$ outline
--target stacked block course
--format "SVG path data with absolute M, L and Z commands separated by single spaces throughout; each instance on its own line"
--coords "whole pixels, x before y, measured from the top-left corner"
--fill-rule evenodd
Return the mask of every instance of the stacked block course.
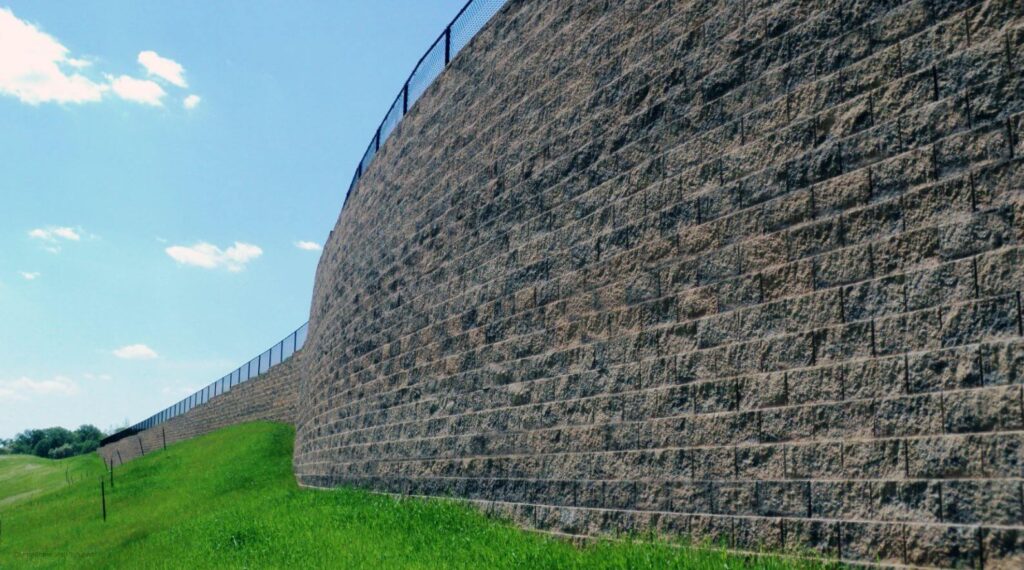
M 511 1 L 427 91 L 391 136 L 348 199 L 318 267 L 297 420 L 296 473 L 306 486 L 354 484 L 390 493 L 458 497 L 540 529 L 572 536 L 645 529 L 726 541 L 737 550 L 809 548 L 850 561 L 912 566 L 1024 567 L 1024 344 L 1020 301 L 1024 282 L 1024 142 L 1024 7 L 1010 1 Z

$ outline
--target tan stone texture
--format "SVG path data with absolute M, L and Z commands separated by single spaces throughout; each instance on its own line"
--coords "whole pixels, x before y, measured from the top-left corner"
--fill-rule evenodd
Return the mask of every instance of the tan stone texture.
M 303 485 L 353 485 L 398 494 L 459 497 L 525 525 L 572 536 L 646 530 L 726 541 L 738 550 L 812 550 L 855 563 L 912 566 L 1014 568 L 1024 559 L 1024 352 L 1020 293 L 1024 286 L 1024 142 L 1024 6 L 1011 1 L 511 0 L 410 110 L 349 195 L 317 269 L 309 335 L 297 383 L 295 471 Z

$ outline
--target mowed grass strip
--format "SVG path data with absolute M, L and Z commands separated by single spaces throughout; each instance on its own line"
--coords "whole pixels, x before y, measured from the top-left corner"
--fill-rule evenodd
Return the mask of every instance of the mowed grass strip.
M 351 489 L 324 491 L 299 489 L 290 470 L 294 429 L 280 424 L 254 423 L 229 428 L 155 452 L 115 469 L 115 488 L 107 494 L 108 521 L 101 521 L 100 491 L 101 461 L 95 457 L 88 479 L 1 509 L 0 568 L 249 568 L 562 569 L 740 569 L 745 568 L 817 570 L 837 565 L 789 558 L 732 555 L 714 548 L 691 548 L 667 543 L 627 540 L 597 542 L 582 548 L 496 520 L 456 502 L 445 500 L 397 499 Z

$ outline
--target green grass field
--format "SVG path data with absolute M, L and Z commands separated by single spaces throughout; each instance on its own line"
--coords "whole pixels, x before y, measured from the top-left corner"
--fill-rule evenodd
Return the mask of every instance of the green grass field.
M 108 494 L 108 521 L 101 520 L 99 479 L 104 472 L 102 462 L 95 455 L 57 462 L 21 457 L 0 459 L 0 568 L 326 568 L 607 569 L 718 568 L 821 569 L 822 564 L 769 557 L 736 557 L 714 549 L 683 548 L 665 543 L 608 541 L 581 548 L 494 520 L 455 502 L 443 500 L 400 500 L 349 489 L 322 491 L 298 489 L 290 470 L 294 430 L 285 425 L 257 423 L 228 428 L 148 455 L 115 470 L 115 489 Z M 67 485 L 65 469 L 85 478 Z
M 30 456 L 21 455 L 9 456 L 0 456 L 0 513 L 13 506 L 38 496 L 66 487 L 70 481 L 79 481 L 88 475 L 93 475 L 103 470 L 102 461 L 94 454 L 56 461 Z

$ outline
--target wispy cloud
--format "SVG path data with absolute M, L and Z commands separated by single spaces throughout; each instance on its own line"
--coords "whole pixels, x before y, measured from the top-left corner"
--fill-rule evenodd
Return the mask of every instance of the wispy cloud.
M 151 348 L 144 344 L 134 344 L 124 346 L 113 351 L 113 353 L 116 357 L 127 360 L 145 360 L 158 358 L 158 354 Z
M 31 272 L 20 271 L 18 272 L 23 279 L 30 281 L 34 280 L 40 277 L 42 273 L 36 272 Z
M 110 83 L 115 94 L 125 100 L 153 106 L 163 106 L 162 100 L 166 93 L 160 85 L 153 81 L 138 79 L 126 75 L 122 75 L 118 77 L 108 76 Z
M 16 97 L 21 102 L 32 105 L 44 103 L 75 104 L 98 102 L 105 99 L 111 93 L 123 100 L 153 106 L 161 106 L 166 93 L 160 85 L 154 81 L 121 74 L 104 73 L 101 80 L 95 72 L 91 78 L 87 70 L 93 65 L 88 59 L 70 56 L 70 50 L 54 37 L 44 32 L 36 25 L 20 19 L 8 8 L 0 8 L 0 94 Z M 180 88 L 187 87 L 184 67 L 176 61 L 160 56 L 156 52 L 148 50 L 139 53 L 137 59 L 149 75 Z M 190 95 L 182 101 L 186 109 L 193 109 L 200 101 L 198 95 Z
M 263 250 L 255 245 L 236 241 L 233 245 L 223 250 L 218 247 L 206 242 L 200 242 L 191 246 L 183 246 L 177 245 L 166 248 L 165 253 L 180 264 L 210 269 L 224 268 L 232 272 L 237 272 L 243 270 L 246 264 L 262 255 Z
M 319 251 L 323 248 L 321 245 L 315 242 L 309 241 L 297 241 L 294 245 L 299 249 L 310 251 Z
M 56 376 L 52 379 L 46 380 L 37 380 L 26 377 L 10 380 L 0 380 L 0 401 L 28 400 L 35 396 L 73 396 L 79 394 L 79 387 L 74 381 L 64 376 Z
M 80 230 L 68 227 L 60 227 L 51 226 L 44 228 L 37 228 L 30 231 L 28 235 L 33 238 L 51 242 L 56 242 L 60 239 L 72 241 L 81 241 L 81 235 Z
M 114 378 L 109 374 L 102 374 L 86 373 L 82 376 L 85 380 L 94 381 L 98 380 L 101 381 L 109 381 Z
M 184 77 L 184 67 L 175 61 L 167 58 L 162 57 L 154 51 L 147 50 L 140 52 L 137 59 L 139 63 L 143 65 L 149 74 L 160 78 L 178 87 L 187 88 L 187 83 Z
M 18 19 L 10 9 L 0 8 L 0 92 L 18 98 L 21 102 L 33 105 L 47 102 L 66 103 L 82 103 L 99 101 L 108 87 L 92 80 L 76 71 L 89 66 L 89 61 L 69 57 L 69 50 L 53 37 L 43 32 L 34 25 Z
M 182 397 L 190 395 L 196 392 L 198 388 L 188 386 L 186 387 L 181 387 L 177 388 L 169 387 L 164 387 L 161 391 L 163 395 L 168 396 L 178 396 Z
M 81 228 L 77 228 L 53 226 L 32 229 L 28 232 L 28 236 L 33 239 L 38 240 L 44 243 L 44 249 L 52 253 L 59 253 L 61 250 L 61 242 L 69 241 L 74 242 L 80 241 L 85 233 Z

